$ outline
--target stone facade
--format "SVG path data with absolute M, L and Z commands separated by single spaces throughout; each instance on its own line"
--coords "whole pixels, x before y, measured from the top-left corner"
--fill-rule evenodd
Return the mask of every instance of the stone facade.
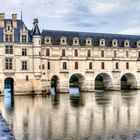
M 12 78 L 14 81 L 14 94 L 20 94 L 39 93 L 43 92 L 48 93 L 50 92 L 51 84 L 51 79 L 53 76 L 57 76 L 57 91 L 62 92 L 68 92 L 70 87 L 69 81 L 72 75 L 75 75 L 79 80 L 80 91 L 95 91 L 95 78 L 99 75 L 103 78 L 104 88 L 112 90 L 121 90 L 121 80 L 124 75 L 127 82 L 130 87 L 134 89 L 139 89 L 140 87 L 140 36 L 132 35 L 103 34 L 93 33 L 80 32 L 58 31 L 43 30 L 41 34 L 38 25 L 38 21 L 36 18 L 33 23 L 33 29 L 31 30 L 27 29 L 22 19 L 17 19 L 17 15 L 15 14 L 12 15 L 12 19 L 5 19 L 5 14 L 0 12 L 0 65 L 1 63 L 0 72 L 0 86 L 1 96 L 4 92 L 5 78 Z

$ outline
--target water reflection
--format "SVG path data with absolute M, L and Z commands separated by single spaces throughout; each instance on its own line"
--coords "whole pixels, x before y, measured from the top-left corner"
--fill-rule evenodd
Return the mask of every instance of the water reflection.
M 2 105 L 6 102 L 3 100 L 1 100 L 0 105 L 0 109 L 10 125 L 12 129 L 17 140 L 37 140 L 72 139 L 85 140 L 83 139 L 102 140 L 128 140 L 132 139 L 139 140 L 140 138 L 140 91 L 126 92 L 121 92 L 117 92 L 93 93 L 64 94 L 59 94 L 44 96 L 35 96 L 33 97 L 29 96 L 15 97 L 13 109 L 12 108 L 11 113 L 8 113 L 6 108 Z

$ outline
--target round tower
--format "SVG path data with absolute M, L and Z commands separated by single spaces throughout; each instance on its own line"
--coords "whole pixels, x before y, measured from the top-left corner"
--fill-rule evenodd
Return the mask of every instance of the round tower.
M 34 19 L 33 26 L 33 32 L 32 36 L 33 46 L 33 54 L 34 68 L 34 77 L 35 75 L 36 79 L 40 79 L 41 77 L 41 35 L 38 25 L 38 19 L 36 19 L 38 18 Z

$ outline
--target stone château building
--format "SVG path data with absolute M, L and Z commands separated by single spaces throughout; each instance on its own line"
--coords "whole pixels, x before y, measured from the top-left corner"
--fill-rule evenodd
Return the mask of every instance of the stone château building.
M 105 89 L 116 90 L 120 90 L 124 83 L 130 88 L 135 89 L 139 89 L 140 85 L 140 36 L 134 35 L 126 35 L 110 34 L 98 33 L 78 32 L 66 31 L 44 30 L 40 32 L 37 19 L 34 19 L 33 26 L 32 30 L 27 29 L 22 19 L 17 19 L 17 14 L 12 14 L 12 19 L 5 19 L 5 13 L 0 13 L 0 81 L 0 88 L 1 94 L 4 94 L 4 90 L 6 79 L 12 79 L 13 82 L 14 94 L 19 94 L 23 93 L 32 92 L 39 93 L 43 91 L 46 92 L 50 92 L 51 82 L 51 77 L 56 77 L 57 81 L 57 90 L 60 92 L 68 92 L 70 84 L 70 79 L 73 75 L 77 77 L 78 81 L 78 85 L 81 91 L 94 91 L 96 86 L 95 81 L 101 81 Z

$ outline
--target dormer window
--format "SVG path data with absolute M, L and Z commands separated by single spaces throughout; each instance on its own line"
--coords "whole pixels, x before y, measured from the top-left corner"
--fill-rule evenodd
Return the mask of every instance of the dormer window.
M 8 31 L 10 31 L 10 26 L 7 27 Z
M 112 39 L 112 45 L 113 47 L 117 47 L 118 46 L 118 42 L 115 38 L 113 41 Z
M 87 46 L 91 46 L 92 44 L 92 39 L 88 38 L 86 40 L 86 44 Z
M 66 45 L 67 44 L 67 40 L 66 37 L 61 37 L 60 42 L 61 45 Z
M 80 38 L 77 37 L 73 38 L 73 45 L 79 45 L 79 39 Z
M 130 45 L 130 44 L 129 40 L 125 40 L 124 43 L 124 47 L 129 47 Z
M 100 39 L 99 44 L 101 47 L 105 47 L 105 39 Z
M 26 35 L 22 35 L 22 43 L 27 43 L 27 36 Z
M 138 41 L 137 42 L 137 47 L 140 47 L 140 40 Z
M 45 44 L 51 44 L 51 37 L 47 36 L 45 38 Z

